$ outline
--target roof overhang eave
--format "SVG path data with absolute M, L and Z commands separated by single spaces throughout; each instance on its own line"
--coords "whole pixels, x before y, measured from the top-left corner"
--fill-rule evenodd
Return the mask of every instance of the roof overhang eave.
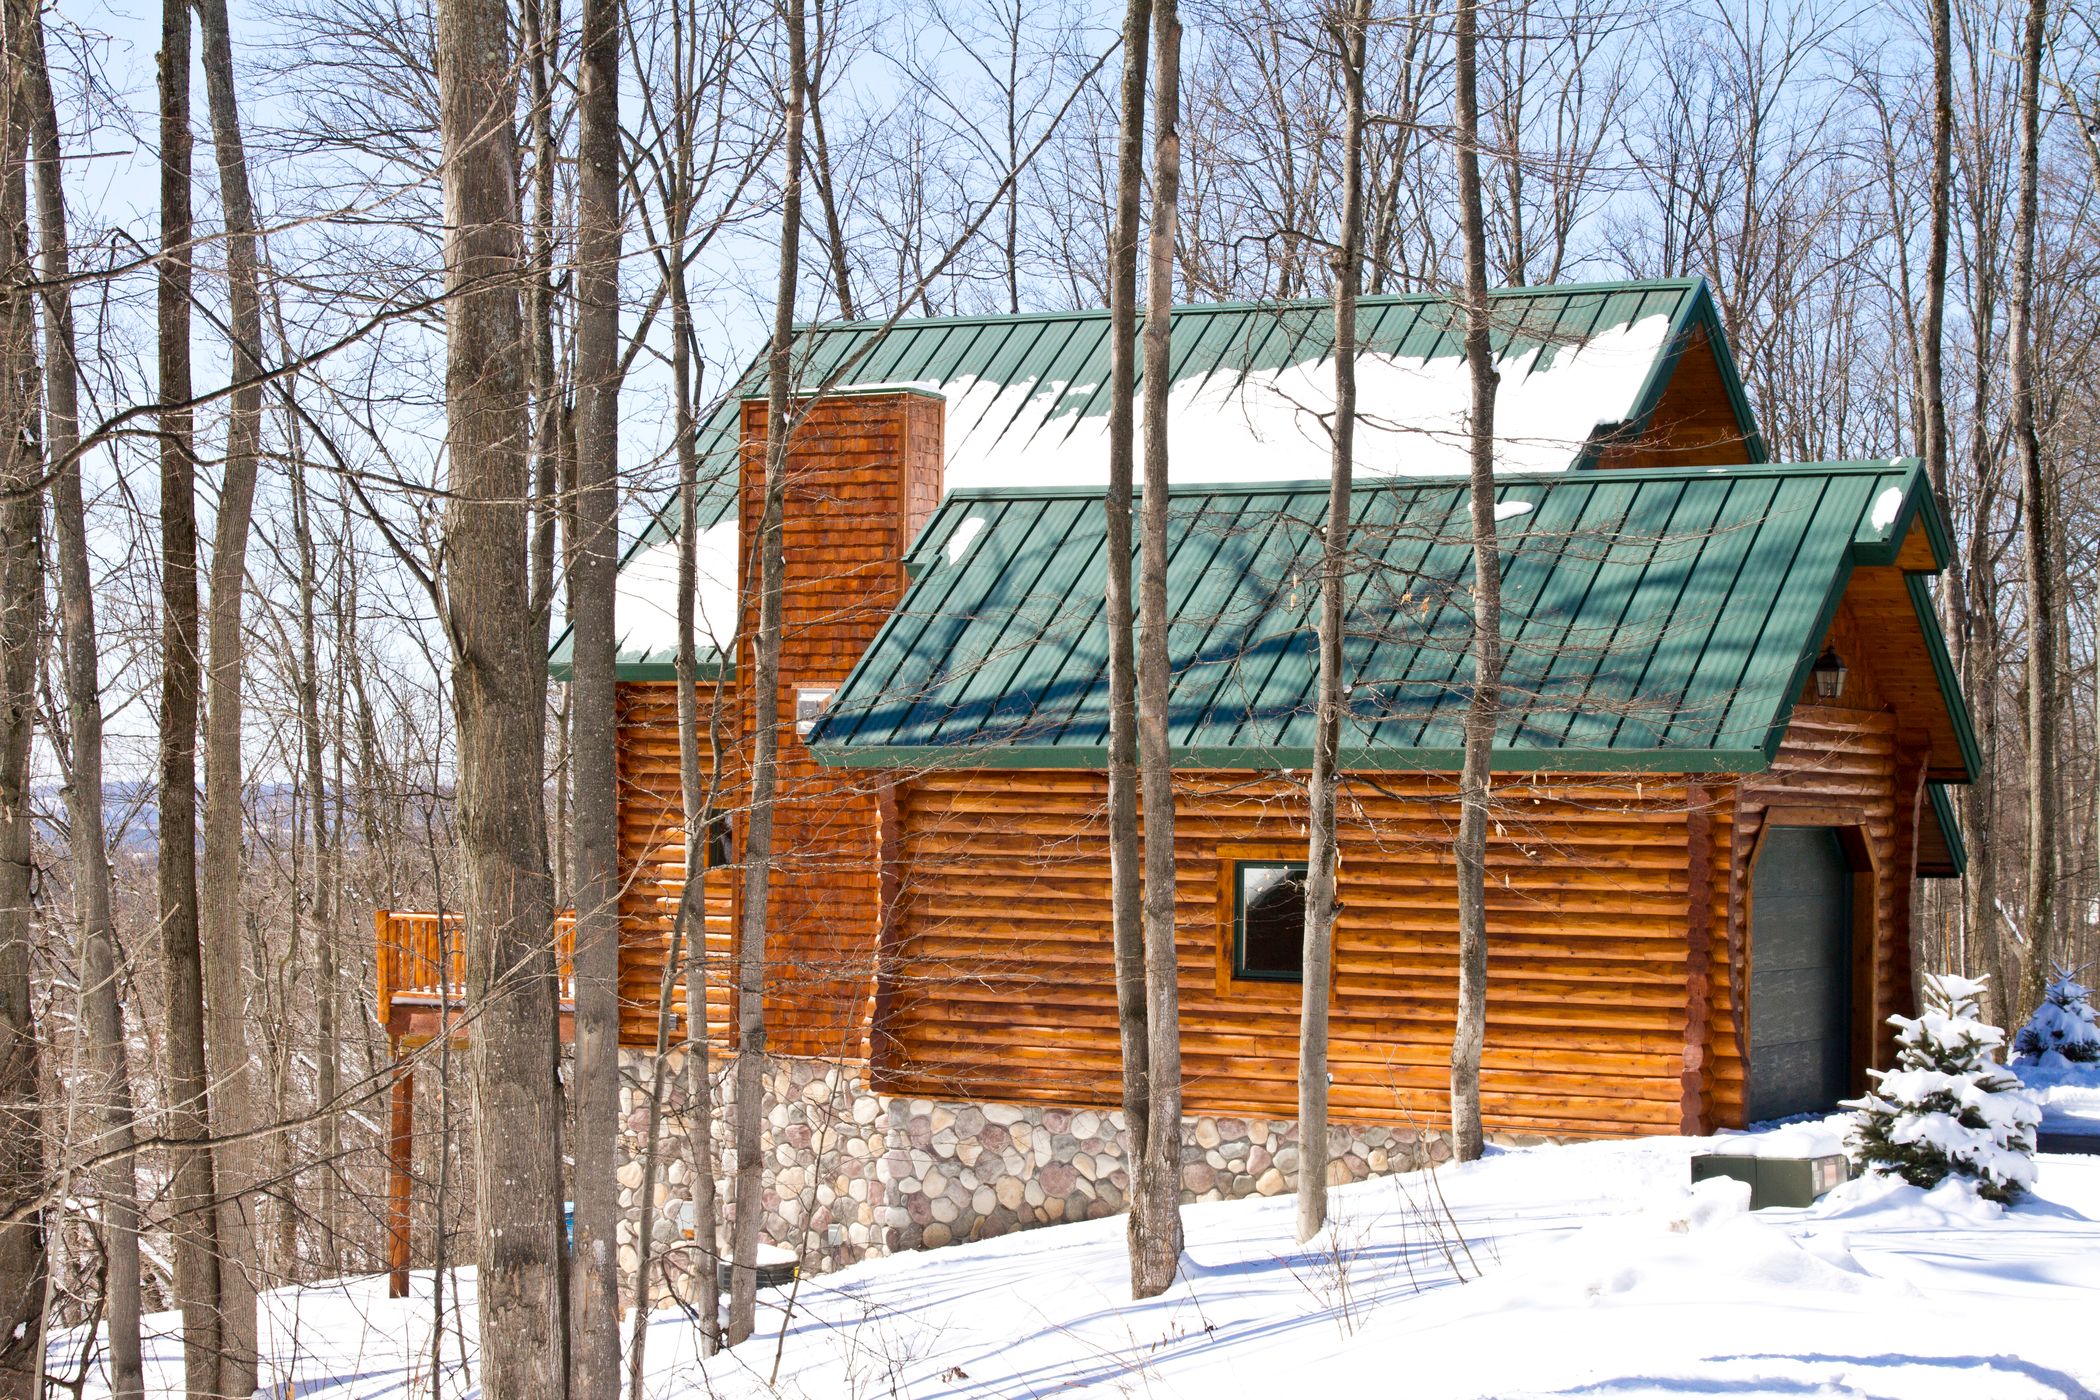
M 1106 769 L 1107 747 L 1089 744 L 987 745 L 874 745 L 826 744 L 819 738 L 809 746 L 812 754 L 824 766 L 914 772 L 991 769 Z M 1770 756 L 1760 749 L 1572 749 L 1496 748 L 1489 768 L 1502 773 L 1629 773 L 1697 776 L 1758 773 L 1770 766 Z M 1306 770 L 1313 764 L 1310 748 L 1234 746 L 1172 749 L 1169 756 L 1175 769 L 1265 772 Z M 1447 748 L 1345 747 L 1338 756 L 1338 766 L 1345 772 L 1456 772 L 1463 766 L 1464 750 Z

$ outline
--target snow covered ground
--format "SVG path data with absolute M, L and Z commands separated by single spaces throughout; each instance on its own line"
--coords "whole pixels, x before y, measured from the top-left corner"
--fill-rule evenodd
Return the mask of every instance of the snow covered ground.
M 1477 1165 L 1338 1188 L 1332 1229 L 1309 1249 L 1293 1244 L 1290 1197 L 1189 1207 L 1185 1277 L 1163 1298 L 1130 1304 L 1120 1218 L 1077 1224 L 874 1262 L 802 1283 L 783 1339 L 784 1292 L 765 1295 L 760 1336 L 701 1368 L 684 1317 L 667 1311 L 652 1319 L 648 1392 L 655 1396 L 915 1397 L 1087 1395 L 1165 1397 L 1396 1393 L 1412 1397 L 1728 1395 L 2005 1399 L 2100 1396 L 2094 1304 L 2100 1297 L 2100 1157 L 2045 1156 L 2035 1196 L 2006 1212 L 1953 1185 L 1933 1191 L 1856 1182 L 1810 1211 L 1744 1211 L 1747 1189 L 1722 1181 L 1687 1190 L 1687 1158 L 1707 1142 L 1667 1139 L 1496 1153 Z M 382 1279 L 281 1291 L 271 1296 L 275 1396 L 343 1400 L 431 1395 L 431 1276 L 422 1274 L 413 1299 L 387 1301 Z M 471 1395 L 471 1272 L 438 1347 L 447 1395 Z M 159 1383 L 175 1394 L 180 1362 L 171 1317 L 158 1317 L 151 1346 Z M 54 1368 L 69 1373 L 68 1339 L 54 1339 Z M 1812 1145 L 1821 1124 L 1777 1130 Z

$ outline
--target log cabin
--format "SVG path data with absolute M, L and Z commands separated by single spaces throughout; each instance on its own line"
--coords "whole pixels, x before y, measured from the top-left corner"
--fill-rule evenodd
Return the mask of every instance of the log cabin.
M 1942 509 L 1915 460 L 1771 464 L 1703 281 L 1518 289 L 1496 294 L 1498 521 L 1508 662 L 1494 752 L 1485 1110 L 1491 1135 L 1515 1140 L 1708 1131 L 1832 1106 L 1890 1056 L 1886 1016 L 1913 1008 L 1913 881 L 1959 875 L 1964 855 L 1944 788 L 1972 780 L 1979 759 L 1929 591 L 1953 553 Z M 787 466 L 779 794 L 766 929 L 770 1191 L 764 1231 L 817 1267 L 1121 1208 L 1124 1177 L 1109 910 L 1103 585 L 1107 316 L 1103 312 L 803 326 Z M 1321 304 L 1181 307 L 1174 314 L 1167 584 L 1187 1195 L 1271 1194 L 1290 1185 L 1317 572 L 1326 497 L 1333 319 Z M 1362 404 L 1352 513 L 1331 1059 L 1337 1180 L 1440 1159 L 1456 981 L 1455 796 L 1472 633 L 1463 358 L 1447 301 L 1367 297 L 1360 315 Z M 623 1041 L 637 1075 L 667 1015 L 683 1030 L 685 987 L 659 1006 L 669 928 L 686 886 L 674 681 L 677 535 L 696 530 L 702 702 L 721 814 L 704 845 L 705 1029 L 723 1064 L 734 1051 L 726 973 L 736 953 L 745 746 L 753 729 L 751 564 L 769 427 L 758 366 L 701 431 L 714 486 L 695 522 L 659 515 L 626 555 L 618 599 Z M 437 913 L 378 913 L 379 1013 L 400 1053 L 457 1026 L 460 963 Z M 405 1066 L 395 1092 L 395 1267 L 406 1270 L 413 1085 Z M 651 1228 L 664 1204 L 629 1200 L 631 1229 Z

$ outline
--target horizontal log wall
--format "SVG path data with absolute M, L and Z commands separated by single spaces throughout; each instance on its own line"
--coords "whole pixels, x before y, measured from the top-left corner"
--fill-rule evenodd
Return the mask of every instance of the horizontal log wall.
M 1856 664 L 1840 703 L 1801 705 L 1774 769 L 1743 782 L 1551 777 L 1502 781 L 1493 850 L 1488 1106 L 1498 1127 L 1539 1131 L 1662 1131 L 1740 1123 L 1744 1067 L 1734 1014 L 1748 976 L 1751 863 L 1767 812 L 1856 826 L 1873 862 L 1872 1021 L 1909 1007 L 1908 890 L 1920 756 L 1900 740 L 1870 672 Z M 894 905 L 883 978 L 882 1079 L 898 1093 L 1107 1104 L 1119 1097 L 1112 988 L 1108 979 L 1104 791 L 1098 774 L 944 773 L 907 780 L 889 800 L 877 774 L 830 775 L 829 798 L 789 785 L 788 806 L 816 825 L 783 850 L 783 884 L 825 892 L 824 916 L 844 921 L 855 942 L 812 960 L 786 927 L 770 979 L 775 1025 L 807 1055 L 860 1055 L 865 1001 L 833 994 L 872 977 L 883 883 Z M 1455 980 L 1455 899 L 1448 853 L 1456 814 L 1437 778 L 1393 776 L 1351 783 L 1335 1005 L 1336 1111 L 1366 1121 L 1442 1111 Z M 1294 1110 L 1297 987 L 1220 981 L 1222 870 L 1232 858 L 1300 855 L 1304 842 L 1302 800 L 1275 780 L 1185 774 L 1179 824 L 1185 1007 L 1192 1111 L 1286 1114 Z M 673 686 L 621 686 L 624 1038 L 652 1042 L 661 957 L 684 876 Z M 728 1042 L 734 870 L 709 877 L 710 1018 L 718 1042 Z M 1703 932 L 1692 918 L 1694 798 L 1701 799 L 1711 911 Z M 826 810 L 852 819 L 837 831 L 820 831 Z
M 620 871 L 622 875 L 619 975 L 622 1042 L 632 1046 L 654 1046 L 663 964 L 687 875 L 674 683 L 621 683 L 617 688 Z M 731 1021 L 729 975 L 734 939 L 731 918 L 734 871 L 711 871 L 704 880 L 709 1022 L 716 1037 L 722 1037 Z M 707 746 L 708 717 L 718 701 L 716 686 L 697 686 L 701 727 L 703 779 L 712 768 Z M 673 1009 L 684 1016 L 685 991 L 682 977 L 673 991 Z
M 1109 884 L 1102 775 L 1082 772 L 939 773 L 913 779 L 898 794 L 900 889 L 883 960 L 884 1012 L 876 1037 L 878 1086 L 927 1096 L 1108 1104 L 1119 1097 L 1117 1034 L 1109 952 Z M 1482 1096 L 1491 1128 L 1556 1134 L 1677 1132 L 1683 1122 L 1691 961 L 1687 784 L 1677 779 L 1558 777 L 1500 782 L 1490 850 L 1490 997 Z M 1332 1025 L 1333 1104 L 1341 1119 L 1443 1121 L 1458 958 L 1451 848 L 1457 813 L 1448 777 L 1386 774 L 1345 789 Z M 1176 819 L 1183 1048 L 1189 1112 L 1294 1115 L 1298 986 L 1221 979 L 1220 940 L 1229 934 L 1229 898 L 1220 877 L 1234 857 L 1303 855 L 1303 792 L 1271 777 L 1181 774 Z M 1707 818 L 1721 852 L 1732 837 L 1726 799 Z M 1691 1026 L 1690 1044 L 1704 1044 L 1704 1023 Z

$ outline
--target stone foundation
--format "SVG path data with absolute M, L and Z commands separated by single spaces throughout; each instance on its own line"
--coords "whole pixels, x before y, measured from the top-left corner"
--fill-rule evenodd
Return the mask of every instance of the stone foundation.
M 824 1272 L 872 1257 L 1119 1212 L 1128 1188 L 1126 1127 L 1120 1110 L 905 1098 L 874 1091 L 858 1067 L 782 1057 L 767 1064 L 764 1149 L 768 1160 L 761 1237 L 800 1254 L 806 1270 Z M 652 1249 L 676 1281 L 690 1267 L 693 1251 L 683 1237 L 691 1182 L 686 1155 L 682 1051 L 674 1051 L 667 1068 L 664 1125 L 652 1210 L 640 1208 L 641 1143 L 647 1127 L 648 1055 L 622 1051 L 625 1115 L 620 1151 L 622 1275 L 632 1277 L 640 1222 L 648 1214 L 657 1235 Z M 1298 1151 L 1296 1122 L 1269 1118 L 1196 1116 L 1184 1120 L 1181 1180 L 1184 1203 L 1287 1193 L 1295 1179 Z M 1338 1184 L 1448 1161 L 1453 1153 L 1447 1134 L 1412 1127 L 1348 1124 L 1331 1127 L 1329 1181 Z M 729 1142 L 730 1061 L 716 1065 L 718 1182 L 726 1183 L 735 1166 Z

